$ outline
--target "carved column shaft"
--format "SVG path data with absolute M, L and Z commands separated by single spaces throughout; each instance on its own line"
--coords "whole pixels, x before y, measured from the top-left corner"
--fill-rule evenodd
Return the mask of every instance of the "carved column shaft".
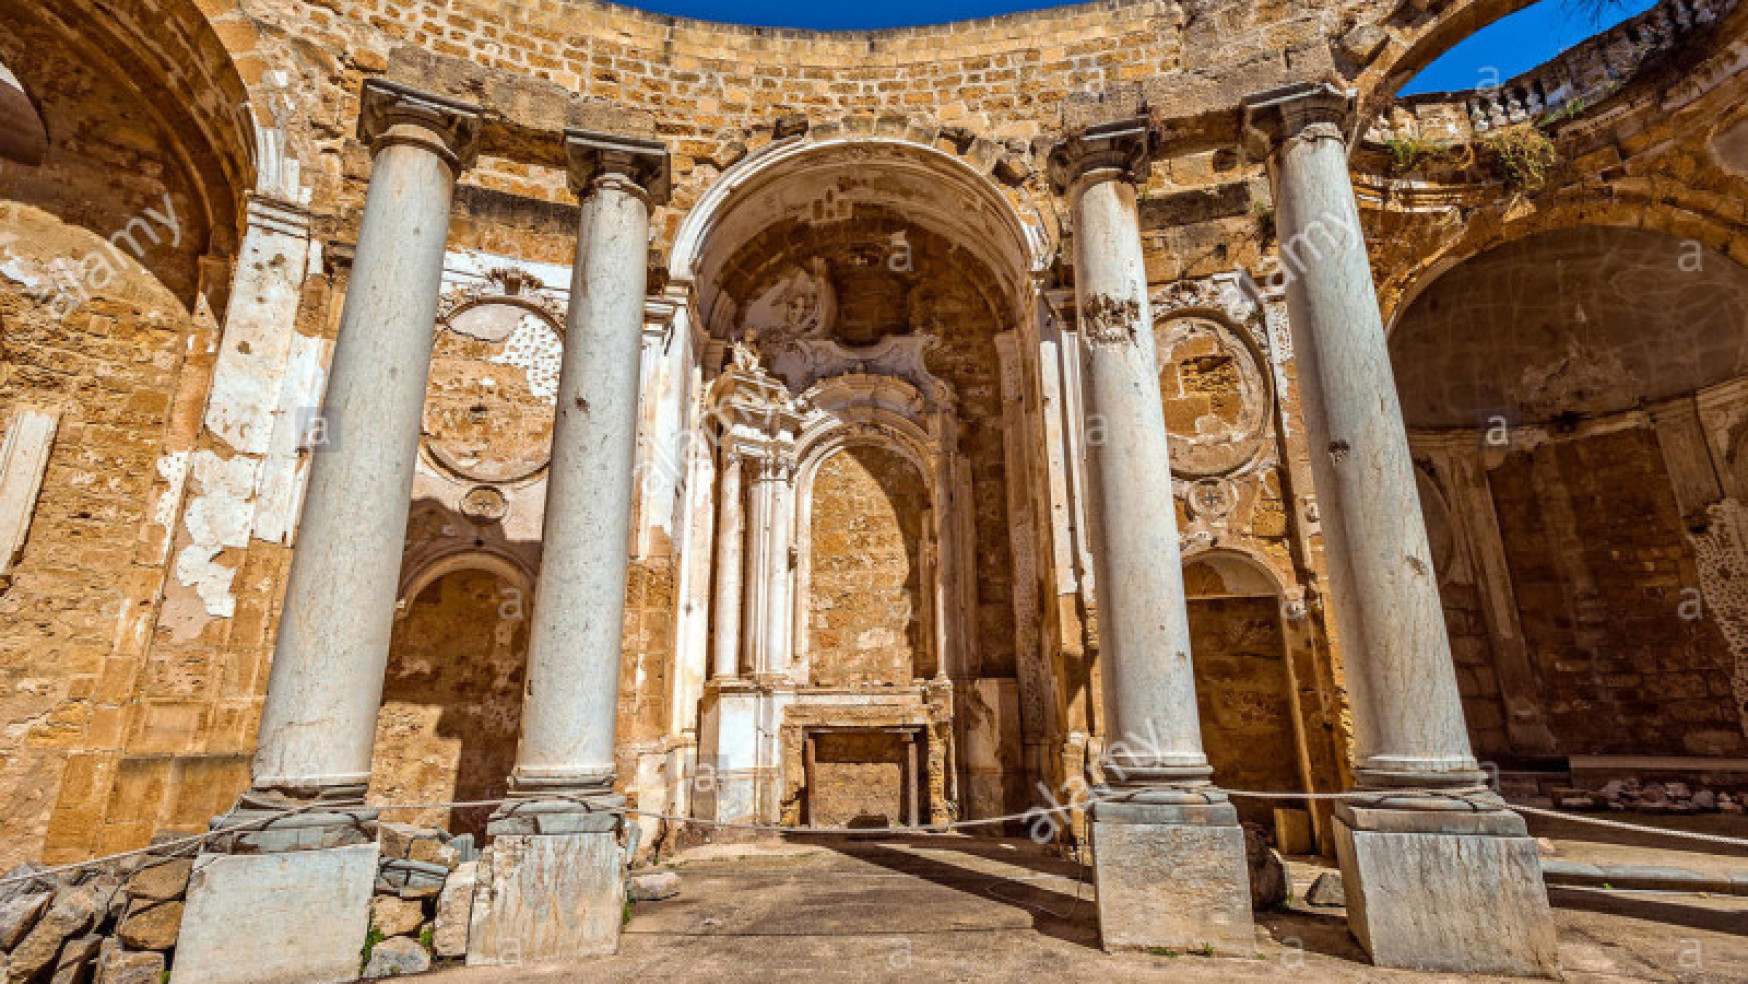
M 1091 467 L 1095 565 L 1106 713 L 1107 771 L 1115 785 L 1200 785 L 1212 774 L 1201 744 L 1173 488 L 1136 202 L 1136 184 L 1144 179 L 1150 150 L 1145 119 L 1097 128 L 1059 148 L 1054 164 L 1059 183 L 1067 187 L 1073 207 L 1076 294 L 1081 334 L 1086 343 L 1085 409 L 1088 432 L 1103 435 L 1087 449 Z
M 1331 578 L 1334 604 L 1355 712 L 1357 775 L 1362 786 L 1471 785 L 1482 778 L 1471 751 L 1395 382 L 1349 171 L 1343 130 L 1348 100 L 1329 86 L 1309 85 L 1260 96 L 1249 105 L 1251 119 L 1271 136 L 1284 279 Z
M 319 427 L 269 683 L 254 768 L 254 789 L 343 802 L 360 802 L 369 779 L 373 744 L 387 660 L 430 361 L 454 184 L 474 157 L 480 118 L 476 108 L 375 79 L 365 85 L 360 132 L 375 160 Z
M 534 604 L 528 657 L 529 687 L 513 784 L 518 792 L 610 793 L 615 777 L 614 755 L 639 406 L 638 381 L 644 319 L 651 209 L 667 199 L 668 155 L 661 143 L 569 131 L 565 137 L 573 181 L 583 202 L 560 379 L 543 535 L 543 555 Z

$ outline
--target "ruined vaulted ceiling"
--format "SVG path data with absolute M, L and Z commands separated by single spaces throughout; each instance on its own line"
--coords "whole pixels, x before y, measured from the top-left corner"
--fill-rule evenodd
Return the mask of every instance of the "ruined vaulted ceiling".
M 1496 415 L 1515 423 L 1541 422 L 1565 415 L 1601 416 L 1684 394 L 1748 371 L 1748 270 L 1712 250 L 1660 233 L 1636 229 L 1584 226 L 1527 237 L 1478 255 L 1439 275 L 1405 310 L 1392 331 L 1391 350 L 1405 415 L 1411 428 L 1483 427 Z

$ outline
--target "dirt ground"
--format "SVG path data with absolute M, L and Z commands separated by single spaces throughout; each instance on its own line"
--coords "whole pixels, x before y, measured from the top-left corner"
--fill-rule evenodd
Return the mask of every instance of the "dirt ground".
M 1247 960 L 1192 955 L 1107 955 L 1098 949 L 1090 873 L 1072 861 L 1049 857 L 1028 842 L 952 837 L 868 837 L 819 837 L 756 845 L 713 845 L 686 852 L 665 865 L 683 874 L 683 894 L 669 901 L 637 904 L 618 955 L 560 967 L 481 968 L 440 971 L 440 984 L 649 980 L 689 982 L 981 982 L 990 981 L 1239 982 L 1294 979 L 1309 982 L 1435 982 L 1497 979 L 1374 969 L 1348 933 L 1342 908 L 1311 908 L 1299 900 L 1326 863 L 1314 858 L 1292 859 L 1293 903 L 1283 911 L 1258 914 L 1256 954 Z M 1550 889 L 1568 982 L 1748 982 L 1748 898 L 1556 888 Z M 1570 861 L 1748 870 L 1748 849 L 1722 857 L 1659 839 L 1609 833 L 1557 821 L 1534 825 Z

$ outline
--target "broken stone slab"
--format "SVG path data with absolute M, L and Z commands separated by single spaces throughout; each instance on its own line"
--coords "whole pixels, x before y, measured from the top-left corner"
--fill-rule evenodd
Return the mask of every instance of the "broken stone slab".
M 11 951 L 36 924 L 47 909 L 54 896 L 52 890 L 17 896 L 0 903 L 0 951 Z
M 376 893 L 393 894 L 406 899 L 434 898 L 439 894 L 450 870 L 442 865 L 403 859 L 384 859 L 381 863 L 375 886 Z
M 460 864 L 447 879 L 440 895 L 433 930 L 433 948 L 437 956 L 443 958 L 461 958 L 467 955 L 469 927 L 477 882 L 478 861 L 468 861 Z
M 95 984 L 162 984 L 165 967 L 165 957 L 163 953 L 152 951 L 125 951 L 116 946 L 105 945 L 98 961 Z
M 114 891 L 105 881 L 61 890 L 56 894 L 47 911 L 12 951 L 8 975 L 9 984 L 22 984 L 33 979 L 53 965 L 67 939 L 89 933 L 107 910 L 110 898 Z
M 95 966 L 104 937 L 93 933 L 71 939 L 65 943 L 57 960 L 50 984 L 88 984 L 94 976 Z
M 681 888 L 681 879 L 677 873 L 670 871 L 659 871 L 638 874 L 631 877 L 628 891 L 630 901 L 636 902 L 659 901 L 679 896 Z
M 1289 879 L 1284 859 L 1268 845 L 1262 833 L 1246 825 L 1244 829 L 1247 868 L 1249 877 L 1251 904 L 1254 909 L 1267 909 L 1286 903 L 1290 894 Z
M 175 963 L 176 984 L 338 984 L 356 979 L 368 928 L 370 899 L 378 868 L 378 848 L 373 838 L 370 843 L 327 850 L 265 855 L 202 855 L 194 865 Z
M 452 871 L 462 860 L 460 852 L 453 844 L 433 839 L 421 838 L 413 842 L 409 849 L 408 860 L 429 864 L 439 865 Z
M 375 944 L 361 976 L 366 979 L 373 979 L 422 973 L 430 969 L 430 955 L 418 941 L 405 937 L 397 937 Z
M 172 901 L 185 896 L 194 861 L 193 857 L 176 857 L 167 859 L 159 859 L 135 872 L 128 880 L 126 888 L 127 894 L 134 899 L 145 899 L 157 901 Z
M 550 835 L 498 835 L 488 855 L 480 864 L 469 933 L 467 961 L 469 966 L 553 962 L 617 951 L 625 903 L 627 855 L 616 828 L 583 833 Z
M 168 950 L 176 946 L 185 907 L 182 901 L 160 901 L 141 898 L 131 902 L 116 934 L 124 944 L 135 950 Z
M 1308 905 L 1322 907 L 1340 907 L 1346 905 L 1346 901 L 1341 873 L 1337 871 L 1324 871 L 1312 882 L 1305 895 L 1305 901 Z
M 95 978 L 96 964 L 106 937 L 94 933 L 67 939 L 55 963 L 54 969 L 48 984 L 89 984 Z
M 415 900 L 406 900 L 390 895 L 379 895 L 372 898 L 370 903 L 371 923 L 385 938 L 416 934 L 425 921 L 423 904 Z

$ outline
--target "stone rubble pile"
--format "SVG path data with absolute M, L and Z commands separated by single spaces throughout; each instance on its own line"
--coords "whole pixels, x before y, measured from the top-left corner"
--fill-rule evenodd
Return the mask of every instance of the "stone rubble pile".
M 1568 810 L 1630 812 L 1646 814 L 1678 814 L 1717 813 L 1743 816 L 1748 793 L 1738 790 L 1733 792 L 1705 787 L 1696 788 L 1685 782 L 1642 781 L 1636 778 L 1611 780 L 1599 789 L 1561 788 L 1553 791 L 1552 798 L 1555 807 Z
M 421 973 L 430 969 L 434 960 L 458 960 L 466 956 L 469 923 L 479 855 L 472 834 L 455 836 L 439 829 L 384 822 L 378 825 L 381 862 L 370 914 L 371 930 L 361 972 L 366 979 Z
M 0 975 L 6 984 L 160 984 L 175 951 L 193 859 L 190 851 L 168 849 L 80 870 L 49 874 L 42 866 L 26 863 L 5 874 L 4 880 L 25 879 L 0 888 Z M 184 835 L 160 835 L 160 843 Z
M 52 875 L 41 865 L 26 863 L 0 877 L 20 882 L 0 886 L 0 984 L 162 984 L 172 969 L 196 848 L 168 846 L 139 857 Z M 420 973 L 465 959 L 481 854 L 472 835 L 453 836 L 439 829 L 384 822 L 376 825 L 381 858 L 369 913 L 370 928 L 360 965 L 360 977 L 371 979 Z M 664 871 L 630 876 L 628 898 L 638 901 L 660 901 L 680 894 L 679 875 Z M 162 833 L 154 841 L 164 843 L 187 837 L 185 833 Z

